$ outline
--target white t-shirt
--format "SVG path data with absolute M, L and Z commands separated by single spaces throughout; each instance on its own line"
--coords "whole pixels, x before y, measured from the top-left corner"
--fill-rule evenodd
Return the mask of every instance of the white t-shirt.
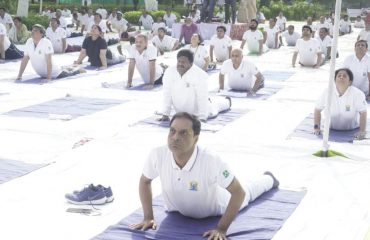
M 120 33 L 127 31 L 127 27 L 128 21 L 126 19 L 122 18 L 119 20 L 115 18 L 113 18 L 115 19 L 111 22 L 114 28 Z
M 102 17 L 102 19 L 106 19 L 107 18 L 107 14 L 108 14 L 106 9 L 102 8 L 98 8 L 96 11 L 96 13 L 99 13 Z
M 349 86 L 346 92 L 340 97 L 338 92 L 335 87 L 332 95 L 331 112 L 331 124 L 330 128 L 337 130 L 351 130 L 359 127 L 359 113 L 366 112 L 367 106 L 364 93 L 355 87 Z M 323 94 L 319 99 L 317 103 L 315 108 L 319 110 L 323 110 L 326 106 L 326 100 L 328 92 L 326 89 Z
M 276 25 L 279 29 L 281 31 L 285 30 L 284 29 L 284 24 L 286 24 L 287 20 L 285 16 L 280 17 L 278 16 L 277 15 L 276 20 L 277 18 Z
M 7 35 L 6 27 L 1 23 L 0 24 L 0 36 L 4 36 L 4 49 L 5 51 L 10 47 L 11 43 Z
M 152 150 L 144 167 L 143 171 L 143 175 L 149 179 L 160 178 L 162 187 L 162 194 L 168 211 L 177 211 L 186 216 L 196 218 L 203 218 L 211 216 L 219 216 L 224 214 L 230 198 L 230 193 L 225 189 L 230 185 L 234 178 L 234 176 L 228 167 L 226 163 L 222 162 L 219 156 L 206 149 L 196 146 L 190 159 L 181 170 L 174 160 L 172 152 L 165 146 Z
M 65 10 L 61 10 L 62 16 L 65 17 L 71 17 L 71 11 L 68 9 L 63 9 Z
M 156 22 L 152 24 L 152 30 L 154 35 L 157 35 L 158 33 L 158 29 L 161 28 L 166 28 L 166 26 L 164 22 L 159 22 L 161 23 Z
M 323 56 L 327 57 L 328 49 L 328 47 L 332 47 L 332 38 L 328 35 L 322 40 L 320 37 L 316 39 L 319 41 L 321 48 L 321 52 L 325 55 Z
M 315 30 L 313 28 L 313 31 L 315 31 L 315 35 L 314 37 L 319 37 L 319 33 L 320 29 L 325 27 L 326 28 L 329 30 L 330 35 L 332 35 L 333 31 L 333 25 L 329 23 L 320 23 L 320 22 L 315 25 Z
M 351 23 L 349 20 L 345 21 L 344 19 L 341 19 L 339 23 L 340 32 L 347 33 L 349 33 L 350 29 Z
M 232 47 L 232 41 L 230 37 L 226 35 L 222 38 L 221 39 L 216 36 L 218 35 L 213 35 L 210 41 L 210 45 L 214 47 L 214 51 L 215 55 L 217 61 L 224 61 L 228 59 L 229 59 L 229 47 Z
M 154 22 L 153 18 L 149 15 L 145 15 L 147 16 L 145 18 L 144 15 L 141 15 L 139 19 L 139 22 L 141 22 L 143 27 L 144 27 L 145 30 L 152 30 L 152 26 Z
M 194 48 L 189 44 L 184 47 L 184 49 L 188 49 L 192 51 L 194 55 L 194 64 L 200 68 L 203 69 L 204 66 L 206 62 L 205 58 L 209 57 L 209 56 L 207 48 L 203 45 L 199 45 L 198 47 Z
M 285 32 L 281 35 L 285 38 L 285 40 L 288 46 L 295 46 L 298 39 L 302 37 L 301 36 L 298 32 L 293 32 L 293 34 L 289 34 L 289 32 L 287 31 L 283 31 Z
M 365 28 L 365 23 L 363 19 L 362 19 L 359 21 L 356 20 L 354 23 L 354 27 L 357 28 Z
M 67 35 L 66 30 L 60 27 L 58 27 L 54 32 L 51 27 L 48 27 L 46 31 L 46 36 L 51 42 L 53 46 L 54 52 L 59 53 L 65 52 L 63 51 L 66 49 L 62 49 L 63 47 L 63 42 L 62 40 L 67 38 Z
M 175 23 L 177 19 L 176 15 L 172 13 L 170 13 L 169 17 L 167 13 L 163 16 L 163 18 L 164 20 L 167 26 L 167 27 L 172 28 L 173 23 Z
M 152 45 L 148 45 L 146 49 L 140 54 L 135 45 L 131 45 L 129 57 L 131 59 L 135 59 L 135 65 L 144 83 L 149 83 L 150 81 L 150 73 L 149 62 L 157 59 L 157 48 Z M 159 66 L 156 62 L 155 77 L 154 81 L 155 80 L 159 79 L 162 74 L 163 74 L 163 70 L 161 66 Z
M 36 47 L 31 37 L 30 39 L 28 39 L 25 46 L 24 53 L 25 56 L 29 56 L 32 66 L 37 74 L 42 77 L 46 78 L 47 76 L 47 68 L 46 55 L 54 53 L 52 43 L 46 38 L 42 38 L 39 42 Z M 56 78 L 62 71 L 63 70 L 52 61 L 52 78 Z
M 155 46 L 162 51 L 171 51 L 173 49 L 174 45 L 177 40 L 176 39 L 171 37 L 165 34 L 162 40 L 157 35 L 153 37 L 152 41 Z
M 11 15 L 7 13 L 6 14 L 5 12 L 4 17 L 1 17 L 0 15 L 0 23 L 4 24 L 4 27 L 5 25 L 7 29 L 7 24 L 12 24 L 14 27 L 14 25 Z
M 298 39 L 296 43 L 295 50 L 295 52 L 298 52 L 299 56 L 299 62 L 304 65 L 307 66 L 313 66 L 317 64 L 318 54 L 319 53 L 321 53 L 321 48 L 320 44 L 318 40 L 313 38 L 311 38 L 307 41 L 303 39 Z
M 222 20 L 225 18 L 225 12 L 217 12 L 216 17 Z
M 275 43 L 276 43 L 275 41 L 276 33 L 277 35 L 280 31 L 279 27 L 276 26 L 271 29 L 270 27 L 266 28 L 265 29 L 265 30 L 267 34 L 266 44 L 268 48 L 275 48 L 277 47 Z
M 62 15 L 59 19 L 60 23 L 59 27 L 61 27 L 65 29 L 67 28 L 67 23 L 64 17 Z
M 101 29 L 104 34 L 107 32 L 106 22 L 102 20 L 101 20 L 98 25 L 99 25 Z M 94 25 L 96 25 L 95 21 L 91 21 L 93 22 L 90 22 L 89 26 L 88 24 L 87 32 L 90 33 L 93 26 Z
M 202 119 L 206 120 L 208 117 L 208 74 L 197 66 L 194 63 L 191 68 L 182 76 L 178 73 L 176 66 L 170 67 L 166 70 L 163 76 L 163 89 L 164 103 L 162 113 L 165 115 L 169 116 L 171 112 L 171 107 L 173 107 L 176 112 L 187 112 L 195 115 Z
M 258 53 L 259 51 L 259 41 L 262 40 L 263 40 L 263 34 L 258 30 L 255 31 L 247 30 L 243 35 L 242 39 L 246 41 L 247 43 L 249 52 L 254 53 Z
M 367 53 L 361 60 L 361 61 L 357 58 L 355 54 L 348 56 L 345 60 L 343 66 L 350 69 L 352 71 L 354 78 L 352 85 L 356 87 L 362 91 L 367 95 L 369 95 L 369 85 L 368 74 L 370 74 L 370 57 Z
M 237 90 L 245 91 L 250 90 L 252 89 L 255 83 L 256 79 L 255 75 L 259 73 L 259 71 L 255 65 L 251 62 L 245 59 L 243 59 L 240 65 L 237 69 L 234 68 L 231 59 L 229 59 L 224 62 L 221 68 L 220 73 L 220 74 L 225 75 L 227 75 L 228 79 L 228 85 L 230 89 Z
M 87 29 L 90 25 L 90 24 L 94 22 L 94 17 L 93 15 L 89 16 L 86 12 L 86 14 L 80 16 L 80 21 L 81 25 L 85 25 L 85 30 L 87 30 Z

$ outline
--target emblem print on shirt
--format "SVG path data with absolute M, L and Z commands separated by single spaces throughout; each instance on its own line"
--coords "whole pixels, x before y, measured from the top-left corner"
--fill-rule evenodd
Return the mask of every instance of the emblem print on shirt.
M 41 50 L 39 50 L 39 54 L 41 55 Z
M 245 75 L 241 74 L 241 78 L 245 77 L 243 76 Z
M 309 51 L 312 51 L 312 48 L 310 48 Z
M 346 111 L 350 111 L 350 105 L 346 105 L 345 107 Z
M 198 182 L 194 181 L 190 181 L 189 184 L 189 190 L 192 191 L 198 191 Z
M 229 172 L 226 170 L 224 172 L 223 170 L 223 175 L 226 179 L 229 175 Z

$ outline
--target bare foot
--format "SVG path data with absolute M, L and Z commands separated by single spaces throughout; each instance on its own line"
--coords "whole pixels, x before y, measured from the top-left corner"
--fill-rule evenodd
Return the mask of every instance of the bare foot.
M 273 180 L 273 187 L 271 188 L 276 188 L 278 187 L 280 183 L 279 182 L 271 172 L 267 171 L 263 173 L 265 174 L 263 175 L 267 175 L 270 176 Z

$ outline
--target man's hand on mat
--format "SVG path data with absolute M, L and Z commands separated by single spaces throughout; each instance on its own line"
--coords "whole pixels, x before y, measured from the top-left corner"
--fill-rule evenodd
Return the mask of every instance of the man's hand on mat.
M 256 93 L 255 92 L 251 90 L 252 91 L 248 91 L 247 93 L 247 97 L 252 97 L 256 96 Z
M 321 135 L 321 130 L 319 129 L 314 129 L 314 130 L 313 134 L 318 136 Z
M 366 132 L 358 131 L 360 132 L 358 132 L 354 135 L 354 139 L 357 140 L 361 140 L 365 139 L 366 135 Z
M 23 77 L 19 76 L 15 79 L 16 83 L 17 81 L 21 81 L 23 79 L 21 78 Z
M 206 239 L 211 240 L 224 240 L 228 239 L 226 237 L 226 232 L 216 229 L 212 230 L 210 230 L 204 233 L 203 236 L 204 237 L 209 237 Z
M 143 220 L 141 223 L 135 224 L 130 225 L 130 228 L 144 231 L 150 228 L 154 230 L 156 230 L 157 226 L 153 219 L 149 220 Z
M 157 119 L 159 121 L 170 121 L 170 118 L 166 115 L 161 115 L 163 116 Z

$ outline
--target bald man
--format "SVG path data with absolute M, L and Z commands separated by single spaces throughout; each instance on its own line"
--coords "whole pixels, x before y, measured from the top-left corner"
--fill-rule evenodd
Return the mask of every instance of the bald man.
M 231 59 L 226 60 L 223 64 L 219 76 L 219 86 L 220 90 L 224 90 L 224 83 L 225 75 L 228 75 L 228 85 L 230 89 L 240 91 L 246 91 L 248 96 L 253 96 L 258 90 L 264 86 L 264 77 L 253 63 L 243 58 L 243 53 L 240 48 L 232 49 L 231 55 Z

